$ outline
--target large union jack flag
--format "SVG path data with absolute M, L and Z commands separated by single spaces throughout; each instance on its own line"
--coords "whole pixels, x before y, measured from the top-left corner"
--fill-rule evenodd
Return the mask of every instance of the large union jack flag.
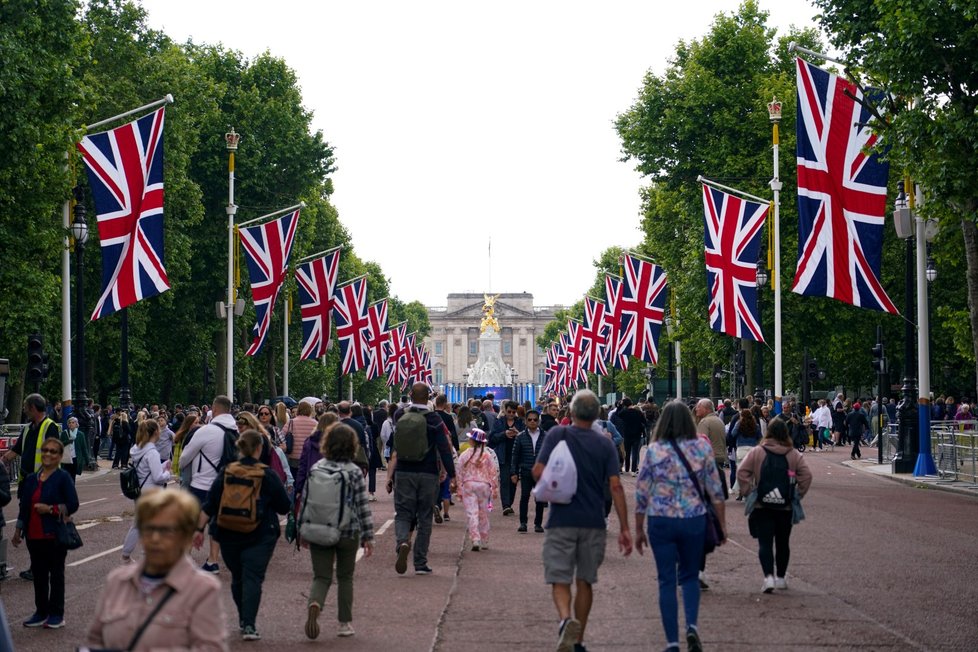
M 606 299 L 604 313 L 604 322 L 607 328 L 608 342 L 605 351 L 605 362 L 614 368 L 625 370 L 628 368 L 628 356 L 620 352 L 623 335 L 622 325 L 623 317 L 621 310 L 622 283 L 620 278 L 610 274 L 606 274 L 605 281 Z
M 324 256 L 299 264 L 296 269 L 300 301 L 300 308 L 303 330 L 303 339 L 301 359 L 316 359 L 325 355 L 330 342 L 331 332 L 331 313 L 333 306 L 333 296 L 339 271 L 340 248 L 338 247 L 327 252 Z
M 124 308 L 142 299 L 158 295 L 170 288 L 163 260 L 163 217 L 164 195 L 163 170 L 163 143 L 164 109 L 160 108 L 147 116 L 112 130 L 84 137 L 77 147 L 85 163 L 96 209 L 102 259 L 102 292 L 90 319 L 95 320 Z
M 623 280 L 620 298 L 620 310 L 622 317 L 622 336 L 619 342 L 618 353 L 634 356 L 652 364 L 657 364 L 657 345 L 664 317 L 666 275 L 659 266 L 631 254 L 626 254 L 624 264 L 625 276 Z
M 608 344 L 607 328 L 605 322 L 605 303 L 588 295 L 585 299 L 585 311 L 583 324 L 581 328 L 581 334 L 583 345 L 583 352 L 582 363 L 585 370 L 591 373 L 602 375 L 607 375 L 607 366 L 605 362 L 605 350 Z
M 705 260 L 709 301 L 709 320 L 713 330 L 733 336 L 763 342 L 757 303 L 756 264 L 759 255 L 762 230 L 769 205 L 743 199 L 704 184 L 703 195 L 705 226 Z
M 557 360 L 557 344 L 555 343 L 547 349 L 545 369 L 545 382 L 543 390 L 546 393 L 557 392 L 557 375 L 558 371 Z
M 584 349 L 583 334 L 582 332 L 583 328 L 580 322 L 573 320 L 569 320 L 567 330 L 566 348 L 568 360 L 568 377 L 570 386 L 579 383 L 587 383 L 587 378 L 586 371 L 583 366 Z
M 367 339 L 369 329 L 366 311 L 367 305 L 367 286 L 365 277 L 360 277 L 337 288 L 334 297 L 334 311 L 337 335 L 341 348 L 342 374 L 347 374 L 366 367 L 368 354 Z
M 409 355 L 407 337 L 407 322 L 402 322 L 390 328 L 390 353 L 386 361 L 387 387 L 402 387 L 406 382 L 408 378 Z
M 865 152 L 878 144 L 878 138 L 866 125 L 870 112 L 851 96 L 862 99 L 864 95 L 855 84 L 797 58 L 796 62 L 797 80 L 797 161 L 799 216 L 799 256 L 792 291 L 806 296 L 827 296 L 850 304 L 897 314 L 897 310 L 879 281 L 888 171 L 888 164 Z
M 385 371 L 391 334 L 388 325 L 388 302 L 386 298 L 369 305 L 367 313 L 368 325 L 367 345 L 368 349 L 368 362 L 366 370 L 366 379 L 370 380 L 381 377 Z
M 254 337 L 245 355 L 254 356 L 261 351 L 268 331 L 274 306 L 287 274 L 289 261 L 298 221 L 299 209 L 281 217 L 259 225 L 241 228 L 239 233 L 246 257 L 257 321 L 252 330 Z

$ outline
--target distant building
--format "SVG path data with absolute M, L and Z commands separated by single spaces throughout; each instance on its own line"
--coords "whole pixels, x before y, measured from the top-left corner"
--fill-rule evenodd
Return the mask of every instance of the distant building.
M 464 374 L 468 367 L 476 362 L 484 297 L 483 293 L 452 293 L 447 296 L 447 307 L 427 307 L 431 331 L 425 342 L 430 353 L 434 385 L 467 383 Z M 542 384 L 546 353 L 537 346 L 536 339 L 563 306 L 534 306 L 532 293 L 500 293 L 495 303 L 495 316 L 499 323 L 502 342 L 502 357 L 518 374 L 517 382 Z

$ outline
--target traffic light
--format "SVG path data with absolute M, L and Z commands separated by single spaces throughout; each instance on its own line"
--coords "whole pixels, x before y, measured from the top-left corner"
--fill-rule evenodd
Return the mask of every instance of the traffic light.
M 47 357 L 43 350 L 43 339 L 41 335 L 36 333 L 28 336 L 27 355 L 27 381 L 37 384 L 46 378 L 48 372 Z
M 204 371 L 204 381 L 205 387 L 209 387 L 213 381 L 213 376 L 212 369 L 205 362 Z
M 806 375 L 807 379 L 811 381 L 818 380 L 820 377 L 820 369 L 819 371 L 817 360 L 813 358 L 809 358 L 807 361 Z M 824 372 L 821 372 L 822 377 L 824 377 Z
M 745 376 L 746 372 L 746 356 L 744 350 L 737 350 L 736 357 L 735 372 L 737 376 Z
M 884 348 L 882 343 L 878 343 L 873 346 L 871 350 L 873 357 L 873 368 L 876 373 L 881 375 L 886 373 L 886 360 L 884 356 Z

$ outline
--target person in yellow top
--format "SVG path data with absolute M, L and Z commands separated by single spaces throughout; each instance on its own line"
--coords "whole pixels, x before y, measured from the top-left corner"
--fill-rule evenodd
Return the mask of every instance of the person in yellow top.
M 31 393 L 24 400 L 24 411 L 27 417 L 28 423 L 14 444 L 4 455 L 3 459 L 8 462 L 13 460 L 19 455 L 21 459 L 18 486 L 23 483 L 24 479 L 41 468 L 41 443 L 48 438 L 60 438 L 60 428 L 56 423 L 46 416 L 46 400 L 40 394 Z

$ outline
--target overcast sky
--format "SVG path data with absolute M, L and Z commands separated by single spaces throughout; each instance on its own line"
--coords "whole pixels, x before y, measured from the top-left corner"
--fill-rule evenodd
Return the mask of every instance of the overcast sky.
M 612 126 L 616 115 L 631 107 L 647 69 L 662 74 L 679 41 L 703 37 L 717 12 L 735 10 L 740 3 L 728 0 L 570 2 L 537 0 L 482 2 L 237 0 L 143 0 L 150 24 L 179 42 L 221 43 L 252 58 L 265 51 L 284 59 L 298 74 L 306 107 L 314 112 L 313 124 L 335 148 L 334 203 L 360 257 L 380 263 L 398 298 L 441 307 L 450 292 L 532 292 L 537 305 L 573 304 L 590 288 L 594 278 L 593 262 L 609 245 L 635 246 L 641 241 L 638 191 L 644 182 L 629 163 L 620 163 L 620 142 Z M 776 29 L 813 25 L 814 10 L 807 0 L 759 0 Z M 488 242 L 492 238 L 491 274 Z

